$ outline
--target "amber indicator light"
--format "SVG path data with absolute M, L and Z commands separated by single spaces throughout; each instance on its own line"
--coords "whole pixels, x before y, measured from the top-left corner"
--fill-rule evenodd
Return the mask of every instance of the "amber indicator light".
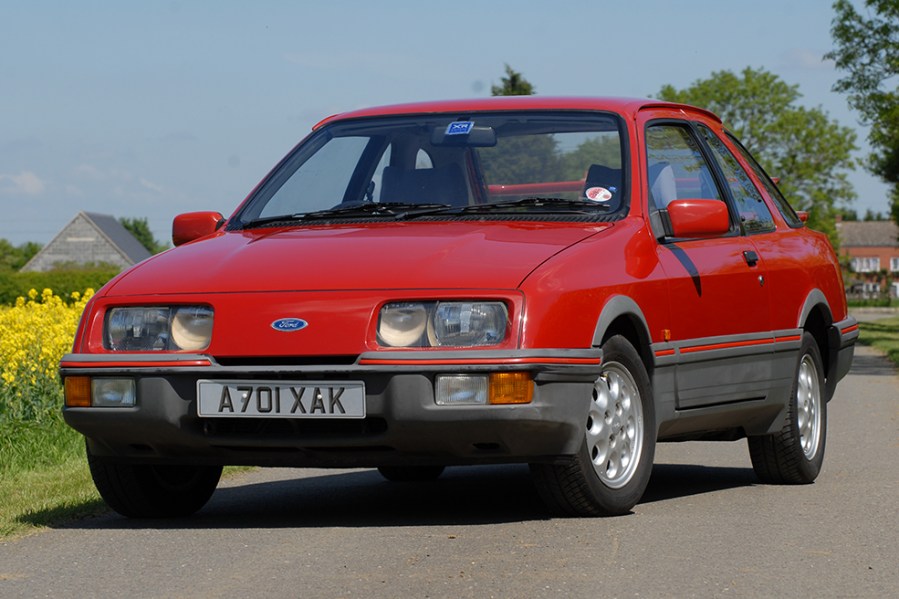
M 533 385 L 531 374 L 527 372 L 514 372 L 510 373 L 495 373 L 490 375 L 489 384 L 489 404 L 522 404 L 531 403 L 533 396 Z
M 90 377 L 84 376 L 70 376 L 65 378 L 65 403 L 67 407 L 91 407 L 91 381 Z

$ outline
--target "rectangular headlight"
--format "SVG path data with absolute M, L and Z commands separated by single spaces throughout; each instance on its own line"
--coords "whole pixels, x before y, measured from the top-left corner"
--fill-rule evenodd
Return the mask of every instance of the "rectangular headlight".
M 104 346 L 112 351 L 199 351 L 207 348 L 211 340 L 213 320 L 213 309 L 203 306 L 182 306 L 164 307 L 154 306 L 152 307 L 127 307 L 113 308 L 108 312 L 105 323 Z
M 429 302 L 395 302 L 384 305 L 379 314 L 378 327 L 378 340 L 382 345 L 390 347 L 476 347 L 498 345 L 505 339 L 508 323 L 508 310 L 505 304 L 499 301 L 433 301 Z

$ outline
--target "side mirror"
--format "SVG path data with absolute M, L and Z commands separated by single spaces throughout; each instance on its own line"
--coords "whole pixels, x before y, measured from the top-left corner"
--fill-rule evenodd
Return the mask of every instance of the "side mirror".
M 720 200 L 704 199 L 683 199 L 673 201 L 667 205 L 667 210 L 672 229 L 672 236 L 686 238 L 722 236 L 730 230 L 730 219 L 726 203 Z
M 174 246 L 179 246 L 183 244 L 200 238 L 215 232 L 224 224 L 225 220 L 221 213 L 208 211 L 187 213 L 176 216 L 173 222 L 172 233 L 172 239 Z

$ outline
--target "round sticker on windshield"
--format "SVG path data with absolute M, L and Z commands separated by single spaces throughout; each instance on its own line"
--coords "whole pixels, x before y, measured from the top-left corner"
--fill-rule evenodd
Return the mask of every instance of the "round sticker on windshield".
M 586 190 L 585 193 L 587 199 L 598 202 L 606 202 L 612 199 L 612 192 L 605 188 L 601 187 L 591 187 Z

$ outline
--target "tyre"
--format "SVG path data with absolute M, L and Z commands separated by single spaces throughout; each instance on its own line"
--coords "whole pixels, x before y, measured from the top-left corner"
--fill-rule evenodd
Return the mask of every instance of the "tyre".
M 421 482 L 435 480 L 444 472 L 444 466 L 384 466 L 378 468 L 379 473 L 386 479 L 393 482 Z
M 808 484 L 813 482 L 819 474 L 823 461 L 826 437 L 826 402 L 824 396 L 824 384 L 823 363 L 819 349 L 812 335 L 805 331 L 803 339 L 785 423 L 781 431 L 775 434 L 749 437 L 748 442 L 753 469 L 762 482 L 778 484 Z
M 645 367 L 636 350 L 624 337 L 614 336 L 603 344 L 602 372 L 595 382 L 584 429 L 584 439 L 578 454 L 561 463 L 545 464 L 531 464 L 531 473 L 541 497 L 554 512 L 577 516 L 608 516 L 628 513 L 640 500 L 649 481 L 654 455 L 656 430 L 650 381 Z
M 132 518 L 151 518 L 182 517 L 191 515 L 205 505 L 216 488 L 222 472 L 222 466 L 152 465 L 107 462 L 92 455 L 88 449 L 87 455 L 89 467 L 95 486 L 108 506 L 121 515 Z

